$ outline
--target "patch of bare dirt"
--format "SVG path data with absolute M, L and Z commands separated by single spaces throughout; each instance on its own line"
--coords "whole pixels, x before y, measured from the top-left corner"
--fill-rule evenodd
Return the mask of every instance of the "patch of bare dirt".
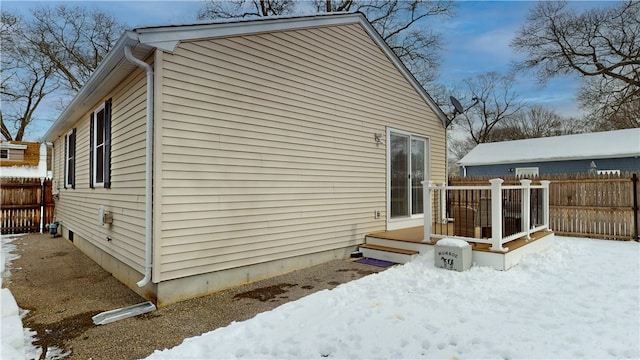
M 85 255 L 70 242 L 62 238 L 51 238 L 47 235 L 23 235 L 13 242 L 20 258 L 14 260 L 9 268 L 11 276 L 2 283 L 11 290 L 20 308 L 29 310 L 23 321 L 23 325 L 37 332 L 35 345 L 44 349 L 54 346 L 70 353 L 67 359 L 140 359 L 148 356 L 157 349 L 170 348 L 180 344 L 185 338 L 196 336 L 234 322 L 247 320 L 262 312 L 271 310 L 287 302 L 296 300 L 318 291 L 327 289 L 385 269 L 346 260 L 337 260 L 246 285 L 164 307 L 149 313 L 99 326 L 93 325 L 91 317 L 101 312 L 137 304 L 145 300 L 126 287 Z

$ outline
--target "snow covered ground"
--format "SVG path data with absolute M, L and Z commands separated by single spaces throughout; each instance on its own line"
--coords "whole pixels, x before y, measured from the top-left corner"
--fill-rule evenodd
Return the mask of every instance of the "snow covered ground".
M 503 273 L 486 267 L 474 267 L 463 273 L 433 267 L 433 252 L 427 253 L 410 263 L 339 286 L 335 289 L 322 291 L 241 322 L 189 339 L 173 349 L 153 352 L 149 359 L 219 358 L 309 358 L 388 359 L 392 358 L 485 359 L 537 358 L 541 359 L 640 358 L 640 245 L 635 242 L 623 242 L 557 237 L 554 246 L 543 253 L 527 256 L 521 264 Z
M 528 256 L 517 266 L 503 273 L 486 267 L 474 267 L 463 273 L 433 267 L 433 252 L 425 253 L 410 263 L 339 286 L 332 290 L 325 290 L 287 304 L 243 322 L 237 322 L 197 337 L 186 339 L 180 346 L 154 352 L 149 359 L 219 358 L 433 358 L 515 358 L 578 359 L 640 358 L 640 243 L 557 237 L 555 244 L 545 252 Z M 6 345 L 3 333 L 2 348 Z
M 14 298 L 9 289 L 5 288 L 0 288 L 0 339 L 1 337 L 0 359 L 19 359 L 25 356 L 24 341 L 24 337 L 22 331 L 22 324 L 20 316 L 20 310 Z M 1 240 L 2 250 L 0 253 L 0 287 L 2 284 L 2 279 L 11 274 L 5 265 L 20 256 L 15 254 L 15 245 L 11 244 L 14 238 L 10 238 L 2 236 Z

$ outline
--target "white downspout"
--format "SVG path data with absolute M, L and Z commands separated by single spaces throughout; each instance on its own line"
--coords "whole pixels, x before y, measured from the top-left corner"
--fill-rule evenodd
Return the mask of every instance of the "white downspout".
M 145 157 L 146 163 L 145 188 L 146 186 L 145 197 L 145 277 L 135 284 L 139 287 L 143 287 L 148 284 L 151 279 L 152 261 L 152 196 L 153 144 L 154 96 L 153 92 L 154 86 L 154 74 L 153 69 L 150 65 L 143 61 L 134 57 L 131 52 L 131 47 L 128 45 L 124 47 L 125 57 L 134 64 L 142 68 L 146 71 L 147 79 L 146 89 L 147 97 L 146 122 L 146 153 Z

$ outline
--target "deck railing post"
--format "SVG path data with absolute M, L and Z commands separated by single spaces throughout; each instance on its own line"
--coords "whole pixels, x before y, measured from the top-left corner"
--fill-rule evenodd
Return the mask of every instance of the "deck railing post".
M 422 181 L 423 189 L 423 195 L 424 217 L 424 236 L 423 240 L 427 242 L 427 243 L 431 243 L 431 234 L 432 212 L 432 181 Z
M 446 202 L 446 188 L 447 184 L 446 183 L 442 183 L 442 188 L 439 192 L 439 197 L 440 201 L 439 206 L 440 213 L 438 219 L 438 223 L 441 224 L 445 224 L 447 223 Z
M 549 231 L 549 213 L 550 215 L 549 208 L 550 203 L 549 200 L 549 187 L 550 181 L 548 180 L 541 180 L 540 182 L 543 188 L 542 205 L 542 210 L 543 214 L 542 218 L 543 220 L 543 224 Z
M 508 249 L 502 247 L 502 192 L 501 185 L 504 181 L 499 178 L 488 180 L 491 184 L 491 227 L 492 243 L 491 250 L 496 251 L 506 252 Z
M 522 197 L 520 213 L 521 213 L 521 226 L 522 230 L 526 231 L 526 235 L 527 239 L 530 239 L 531 228 L 530 225 L 530 194 L 531 188 L 530 188 L 532 181 L 528 179 L 521 179 L 520 182 L 522 186 Z

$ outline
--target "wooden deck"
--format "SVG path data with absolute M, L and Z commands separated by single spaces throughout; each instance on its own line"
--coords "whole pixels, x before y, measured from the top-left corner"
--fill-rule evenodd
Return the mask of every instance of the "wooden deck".
M 384 239 L 401 241 L 414 242 L 422 243 L 424 239 L 424 226 L 414 227 L 408 228 L 389 231 L 385 231 L 376 233 L 369 234 L 366 236 Z
M 424 243 L 424 226 L 415 227 L 374 233 L 366 235 L 369 237 L 399 241 L 418 243 Z M 508 252 L 513 251 L 523 246 L 531 243 L 543 237 L 552 233 L 552 231 L 540 231 L 530 234 L 531 238 L 527 240 L 526 237 L 523 237 L 516 239 L 504 244 L 503 246 L 509 248 Z M 486 252 L 496 252 L 491 250 L 490 251 L 491 244 L 481 243 L 477 243 L 467 240 L 472 247 L 472 250 Z M 448 227 L 447 232 L 445 233 L 453 234 L 453 223 L 447 224 L 434 224 L 432 228 L 441 227 Z M 431 241 L 434 243 L 441 238 L 432 237 Z

